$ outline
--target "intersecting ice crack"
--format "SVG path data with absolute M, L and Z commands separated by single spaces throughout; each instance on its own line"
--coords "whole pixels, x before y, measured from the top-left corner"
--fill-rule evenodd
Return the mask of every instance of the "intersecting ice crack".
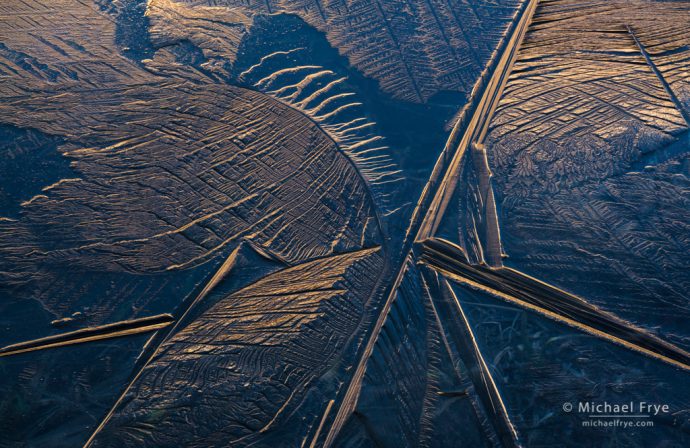
M 500 236 L 484 143 L 489 125 L 539 1 L 531 0 L 525 4 L 520 16 L 490 63 L 490 69 L 480 79 L 464 115 L 458 121 L 418 203 L 408 229 L 385 301 L 378 314 L 342 399 L 330 401 L 312 442 L 328 446 L 333 443 L 357 403 L 367 363 L 396 296 L 396 292 L 411 265 L 420 265 L 425 285 L 444 300 L 434 298 L 434 306 L 449 306 L 458 318 L 456 322 L 443 322 L 466 348 L 467 363 L 478 368 L 473 381 L 485 408 L 491 410 L 491 424 L 504 445 L 520 445 L 519 435 L 513 425 L 460 304 L 449 285 L 449 279 L 487 292 L 492 295 L 655 359 L 690 371 L 690 354 L 680 348 L 649 333 L 612 314 L 599 309 L 581 298 L 513 269 L 502 267 Z M 387 147 L 384 138 L 375 132 L 376 124 L 356 112 L 362 105 L 353 92 L 339 90 L 347 79 L 319 65 L 285 67 L 265 73 L 263 63 L 303 50 L 296 48 L 277 51 L 266 56 L 240 74 L 240 79 L 306 115 L 328 134 L 356 165 L 371 187 L 400 180 L 399 172 L 386 154 Z M 480 172 L 482 214 L 494 241 L 478 240 L 479 260 L 471 260 L 464 248 L 438 237 L 436 232 L 454 193 L 460 187 L 461 168 L 472 162 Z M 167 316 L 159 322 L 127 322 L 113 330 L 106 328 L 97 329 L 100 337 L 119 336 L 124 331 L 150 331 L 170 323 Z M 627 29 L 682 114 L 682 105 L 632 30 Z M 232 254 L 202 292 L 202 296 L 216 285 L 233 261 Z M 28 349 L 50 348 L 56 341 L 35 341 Z M 85 334 L 63 335 L 67 342 L 84 342 Z M 109 418 L 105 418 L 90 440 L 88 446 Z M 341 289 L 317 291 L 329 294 L 341 293 Z M 0 356 L 10 354 L 8 350 L 1 350 Z

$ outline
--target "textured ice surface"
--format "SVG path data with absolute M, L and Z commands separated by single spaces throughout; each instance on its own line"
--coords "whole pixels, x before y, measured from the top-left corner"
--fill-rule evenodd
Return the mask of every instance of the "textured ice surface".
M 236 1 L 232 0 L 8 0 L 0 8 L 0 447 L 278 447 L 687 446 L 688 414 L 690 247 L 690 132 L 690 5 L 687 1 L 475 0 Z M 564 402 L 650 402 L 669 405 L 671 411 L 653 418 L 654 428 L 583 428 L 584 414 L 563 412 Z M 7 356 L 1 349 L 18 342 L 39 350 Z M 149 325 L 146 317 L 165 315 L 161 325 Z

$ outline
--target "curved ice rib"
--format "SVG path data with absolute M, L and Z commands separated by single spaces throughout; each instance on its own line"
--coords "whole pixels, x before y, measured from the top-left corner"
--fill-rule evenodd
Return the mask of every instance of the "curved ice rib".
M 242 80 L 246 76 L 250 74 L 255 70 L 262 66 L 263 63 L 269 60 L 278 56 L 285 55 L 304 50 L 304 47 L 296 48 L 290 50 L 282 51 L 277 51 L 262 57 L 259 62 L 251 66 L 247 69 L 242 72 L 238 75 L 238 79 Z
M 381 205 L 386 206 L 385 196 L 378 191 L 377 185 L 401 181 L 400 171 L 387 153 L 388 147 L 384 145 L 385 139 L 376 133 L 376 124 L 368 120 L 363 114 L 364 101 L 358 101 L 357 95 L 343 87 L 348 79 L 323 67 L 312 65 L 292 66 L 293 61 L 274 61 L 275 65 L 281 63 L 287 65 L 268 73 L 260 63 L 254 65 L 255 69 L 244 73 L 240 80 L 244 82 L 253 83 L 253 87 L 265 92 L 285 104 L 298 110 L 307 116 L 322 129 L 355 164 L 363 176 L 369 183 L 376 198 L 381 199 Z M 287 55 L 290 51 L 280 51 L 272 54 Z

